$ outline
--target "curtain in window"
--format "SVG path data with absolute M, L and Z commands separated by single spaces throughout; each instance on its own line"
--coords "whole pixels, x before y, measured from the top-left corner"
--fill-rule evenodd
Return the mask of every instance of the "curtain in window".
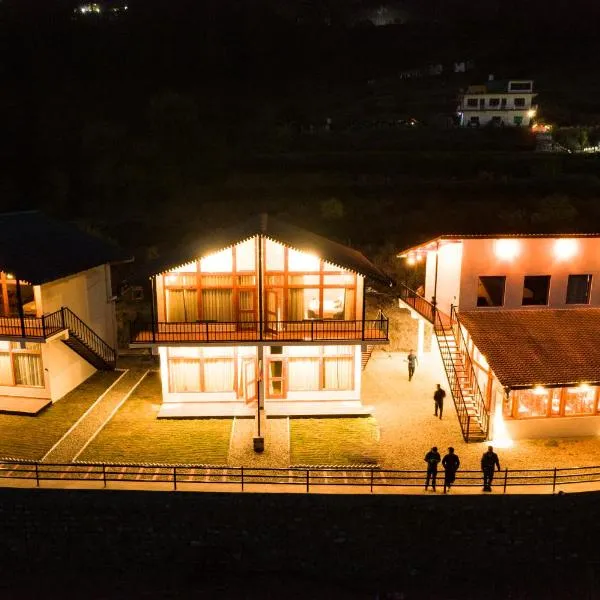
M 356 295 L 354 289 L 345 289 L 344 306 L 344 320 L 355 320 L 356 316 L 355 315 Z
M 347 390 L 352 389 L 353 362 L 353 358 L 324 358 L 324 382 L 323 389 L 330 390 Z
M 221 322 L 233 322 L 233 294 L 231 289 L 206 289 L 202 291 L 202 301 L 203 319 Z
M 15 385 L 35 386 L 39 387 L 43 387 L 42 365 L 41 356 L 29 354 L 13 354 Z
M 167 313 L 167 322 L 194 322 L 198 320 L 198 309 L 197 290 L 193 289 L 167 289 L 166 293 Z
M 304 289 L 295 289 L 293 288 L 289 290 L 288 313 L 288 320 L 292 321 L 304 319 Z
M 206 361 L 204 365 L 204 380 L 205 392 L 227 392 L 234 391 L 234 360 L 225 358 Z
M 291 391 L 317 391 L 320 389 L 319 382 L 319 358 L 307 358 L 305 359 L 290 359 L 288 365 L 288 389 Z
M 180 359 L 169 361 L 169 386 L 171 392 L 200 392 L 200 361 L 192 359 Z
M 12 370 L 11 358 L 9 353 L 0 353 L 0 385 L 13 385 Z

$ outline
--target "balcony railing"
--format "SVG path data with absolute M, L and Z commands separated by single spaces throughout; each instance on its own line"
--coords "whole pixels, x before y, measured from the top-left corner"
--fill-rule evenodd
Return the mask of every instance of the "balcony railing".
M 268 341 L 292 342 L 297 341 L 333 341 L 356 340 L 374 342 L 388 342 L 389 320 L 381 313 L 377 319 L 344 321 L 340 320 L 265 321 L 222 322 L 208 321 L 186 322 L 145 322 L 135 321 L 131 324 L 130 343 L 144 345 L 159 343 L 181 343 L 200 342 L 204 343 Z
M 41 317 L 0 316 L 0 338 L 40 340 L 44 340 L 53 335 L 67 328 L 62 317 L 62 312 L 59 310 L 55 312 Z

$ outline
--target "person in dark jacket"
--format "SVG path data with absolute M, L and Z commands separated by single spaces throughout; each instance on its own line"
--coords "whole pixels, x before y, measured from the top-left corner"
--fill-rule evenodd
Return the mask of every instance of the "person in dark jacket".
M 498 455 L 493 450 L 493 446 L 488 446 L 488 450 L 483 455 L 481 461 L 481 467 L 483 474 L 483 491 L 488 492 L 492 491 L 491 485 L 493 480 L 495 467 L 500 472 L 500 465 Z
M 448 447 L 448 453 L 444 457 L 442 461 L 442 465 L 445 471 L 444 484 L 444 494 L 450 489 L 456 478 L 456 473 L 460 466 L 460 458 L 456 455 L 453 447 Z
M 439 411 L 439 417 L 441 421 L 442 418 L 444 399 L 447 393 L 442 389 L 440 384 L 438 384 L 433 396 L 435 407 L 434 416 L 438 416 Z
M 408 355 L 406 360 L 408 364 L 408 370 L 409 382 L 411 381 L 414 375 L 415 369 L 418 362 L 418 358 L 411 348 Z
M 427 470 L 425 486 L 425 490 L 428 490 L 429 485 L 431 481 L 432 489 L 435 493 L 436 489 L 437 466 L 441 459 L 441 457 L 438 451 L 437 447 L 432 447 L 430 451 L 425 455 L 425 461 L 427 464 Z

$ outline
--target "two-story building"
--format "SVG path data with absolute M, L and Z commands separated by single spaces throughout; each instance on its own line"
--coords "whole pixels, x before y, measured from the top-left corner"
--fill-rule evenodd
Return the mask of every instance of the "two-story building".
M 535 95 L 532 80 L 496 80 L 492 78 L 484 84 L 469 86 L 465 92 L 460 95 L 457 111 L 460 126 L 465 127 L 496 126 L 505 126 L 516 127 L 533 125 L 538 108 L 533 102 Z
M 421 295 L 404 288 L 401 301 L 434 324 L 438 342 L 463 430 L 470 428 L 473 439 L 509 437 L 519 438 L 600 434 L 600 285 L 600 235 L 441 236 L 401 253 L 409 261 L 426 260 L 425 292 Z
M 56 221 L 36 211 L 0 214 L 0 412 L 13 412 L 33 415 L 75 388 L 98 369 L 114 369 L 116 358 L 116 320 L 111 285 L 110 263 L 123 260 L 123 254 L 112 245 L 82 231 L 73 225 Z
M 391 283 L 387 276 L 357 251 L 281 221 L 263 215 L 208 240 L 165 256 L 155 266 L 151 277 L 153 302 L 151 322 L 137 322 L 132 324 L 131 345 L 150 347 L 160 355 L 163 402 L 158 417 L 255 416 L 258 401 L 268 417 L 295 415 L 346 415 L 367 414 L 370 409 L 361 403 L 361 362 L 368 345 L 387 343 L 389 321 L 382 315 L 376 319 L 365 319 L 365 278 L 369 277 L 385 284 Z

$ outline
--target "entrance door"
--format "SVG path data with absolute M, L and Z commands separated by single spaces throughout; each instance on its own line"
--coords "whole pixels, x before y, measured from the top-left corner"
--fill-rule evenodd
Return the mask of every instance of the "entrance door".
M 246 403 L 250 403 L 257 399 L 257 389 L 256 366 L 255 360 L 251 358 L 244 358 L 242 364 L 242 389 L 243 397 Z

